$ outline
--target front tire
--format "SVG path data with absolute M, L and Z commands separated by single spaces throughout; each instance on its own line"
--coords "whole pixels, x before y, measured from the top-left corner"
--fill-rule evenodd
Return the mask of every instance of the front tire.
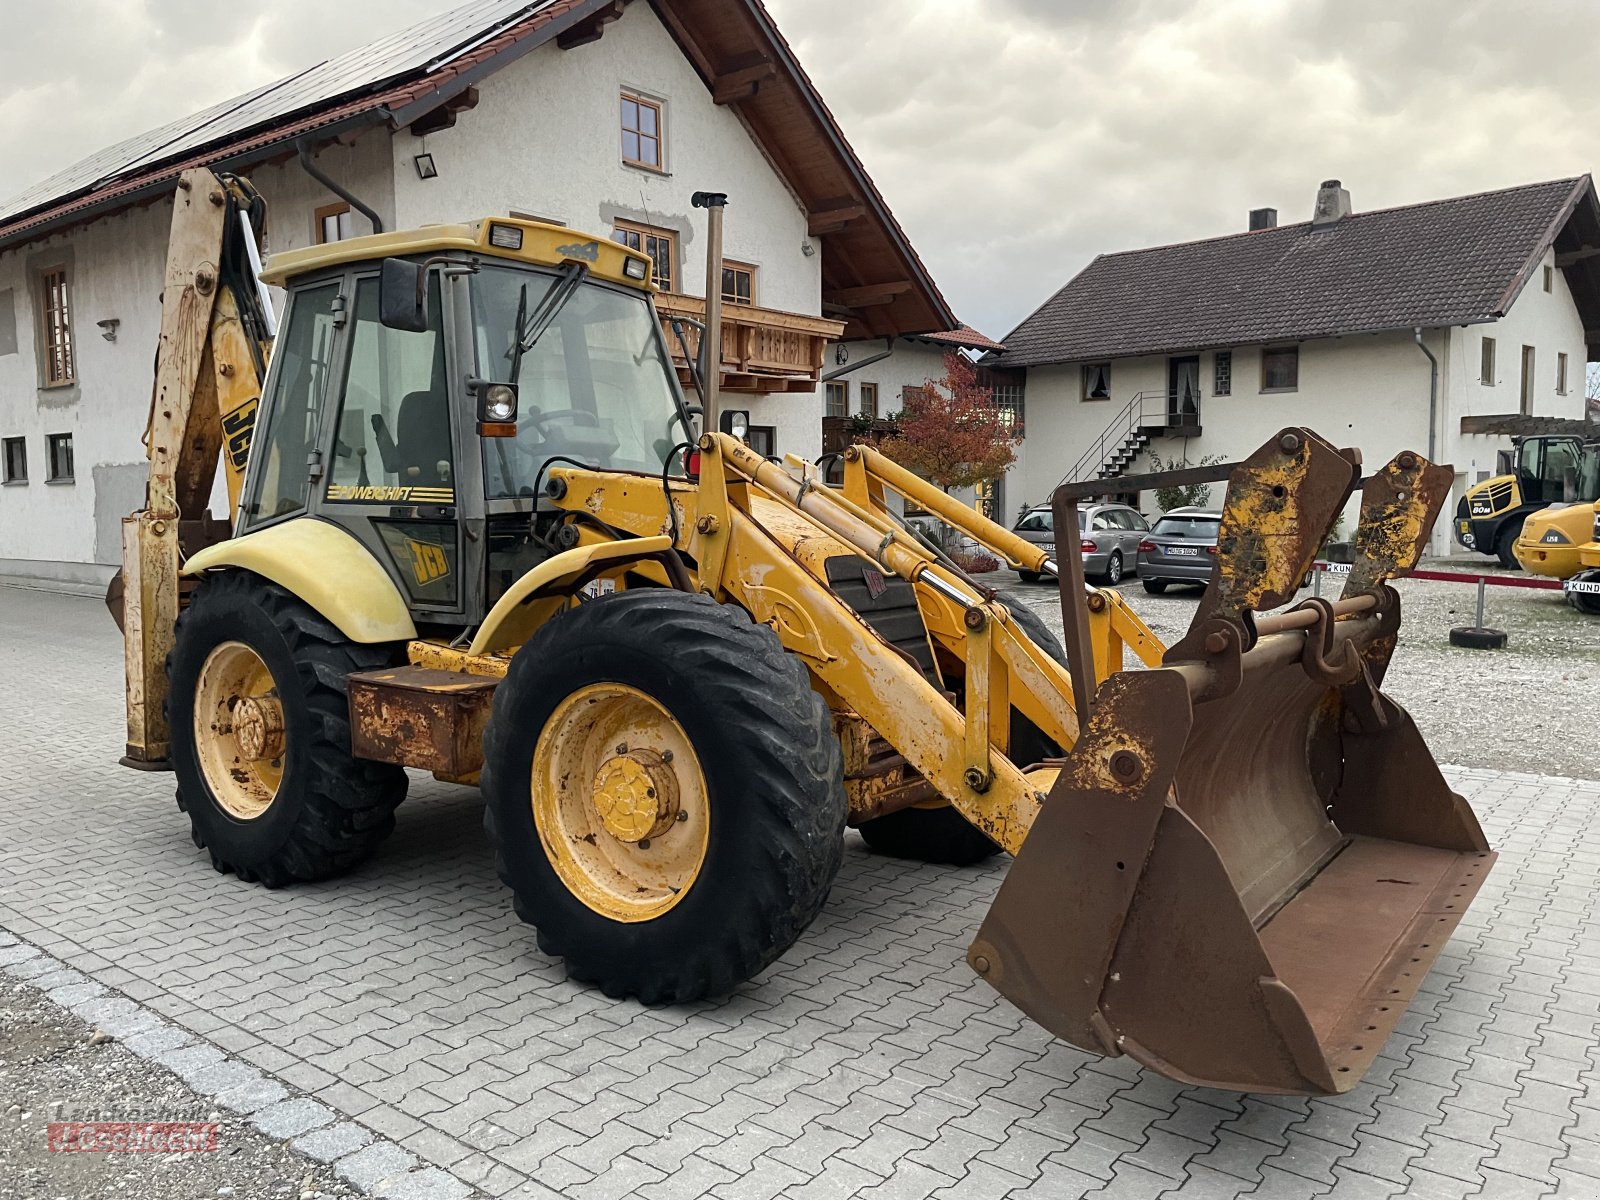
M 178 619 L 174 649 L 168 657 L 170 756 L 178 784 L 177 803 L 190 816 L 194 844 L 209 851 L 215 868 L 270 887 L 337 876 L 371 855 L 394 826 L 393 812 L 406 795 L 407 779 L 401 767 L 354 758 L 345 678 L 351 673 L 394 665 L 399 653 L 393 644 L 364 645 L 351 642 L 327 620 L 283 588 L 249 572 L 232 570 L 205 578 Z
M 1521 565 L 1514 552 L 1514 543 L 1521 533 L 1522 521 L 1518 521 L 1513 525 L 1507 525 L 1497 537 L 1495 545 L 1495 554 L 1501 566 L 1508 570 L 1520 570 Z
M 1040 573 L 1027 570 L 1018 570 L 1019 579 L 1024 583 L 1029 584 L 1034 584 L 1039 582 L 1041 578 Z
M 841 751 L 824 701 L 812 690 L 805 667 L 741 610 L 698 595 L 643 588 L 592 600 L 546 624 L 518 653 L 497 693 L 485 739 L 485 824 L 519 917 L 535 926 L 541 951 L 564 959 L 570 975 L 615 997 L 636 996 L 646 1004 L 674 1004 L 725 993 L 781 956 L 819 912 L 841 863 L 846 806 Z

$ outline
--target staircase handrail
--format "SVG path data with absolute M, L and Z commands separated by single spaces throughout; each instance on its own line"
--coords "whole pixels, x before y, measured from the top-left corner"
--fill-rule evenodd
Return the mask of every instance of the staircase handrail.
M 1109 462 L 1108 446 L 1112 452 L 1121 447 L 1132 433 L 1137 429 L 1152 425 L 1168 425 L 1168 389 L 1142 391 L 1135 393 L 1062 479 L 1061 484 L 1090 481 L 1084 471 L 1093 470 L 1097 479 Z M 1152 419 L 1146 419 L 1149 406 L 1156 401 L 1160 402 Z

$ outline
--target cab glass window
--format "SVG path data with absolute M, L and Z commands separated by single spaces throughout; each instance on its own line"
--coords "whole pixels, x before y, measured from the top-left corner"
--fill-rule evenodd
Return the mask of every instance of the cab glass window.
M 309 459 L 315 446 L 334 345 L 335 303 L 340 287 L 336 282 L 293 294 L 285 327 L 274 347 L 275 382 L 263 430 L 253 454 L 251 491 L 245 506 L 246 524 L 254 527 L 305 509 L 309 494 Z
M 358 281 L 345 388 L 332 454 L 327 496 L 330 501 L 356 502 L 448 504 L 454 501 L 451 413 L 446 375 L 439 276 L 430 277 L 428 303 L 431 325 L 427 331 L 409 332 L 384 327 L 379 320 L 379 280 L 371 277 Z

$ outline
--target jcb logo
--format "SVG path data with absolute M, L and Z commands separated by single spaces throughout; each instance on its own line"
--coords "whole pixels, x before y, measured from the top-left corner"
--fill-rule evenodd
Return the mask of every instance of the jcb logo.
M 411 556 L 413 574 L 419 586 L 428 584 L 448 576 L 450 572 L 449 562 L 443 547 L 433 543 L 408 540 L 407 546 Z
M 245 467 L 256 419 L 258 405 L 256 400 L 250 400 L 224 417 L 223 425 L 228 461 L 233 469 L 241 471 Z

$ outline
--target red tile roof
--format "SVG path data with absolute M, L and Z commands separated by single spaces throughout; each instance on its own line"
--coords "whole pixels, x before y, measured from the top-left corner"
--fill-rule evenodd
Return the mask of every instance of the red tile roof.
M 963 325 L 954 330 L 917 335 L 918 339 L 962 348 L 995 351 L 1005 351 L 1006 344 L 995 341 L 978 332 L 968 325 Z

